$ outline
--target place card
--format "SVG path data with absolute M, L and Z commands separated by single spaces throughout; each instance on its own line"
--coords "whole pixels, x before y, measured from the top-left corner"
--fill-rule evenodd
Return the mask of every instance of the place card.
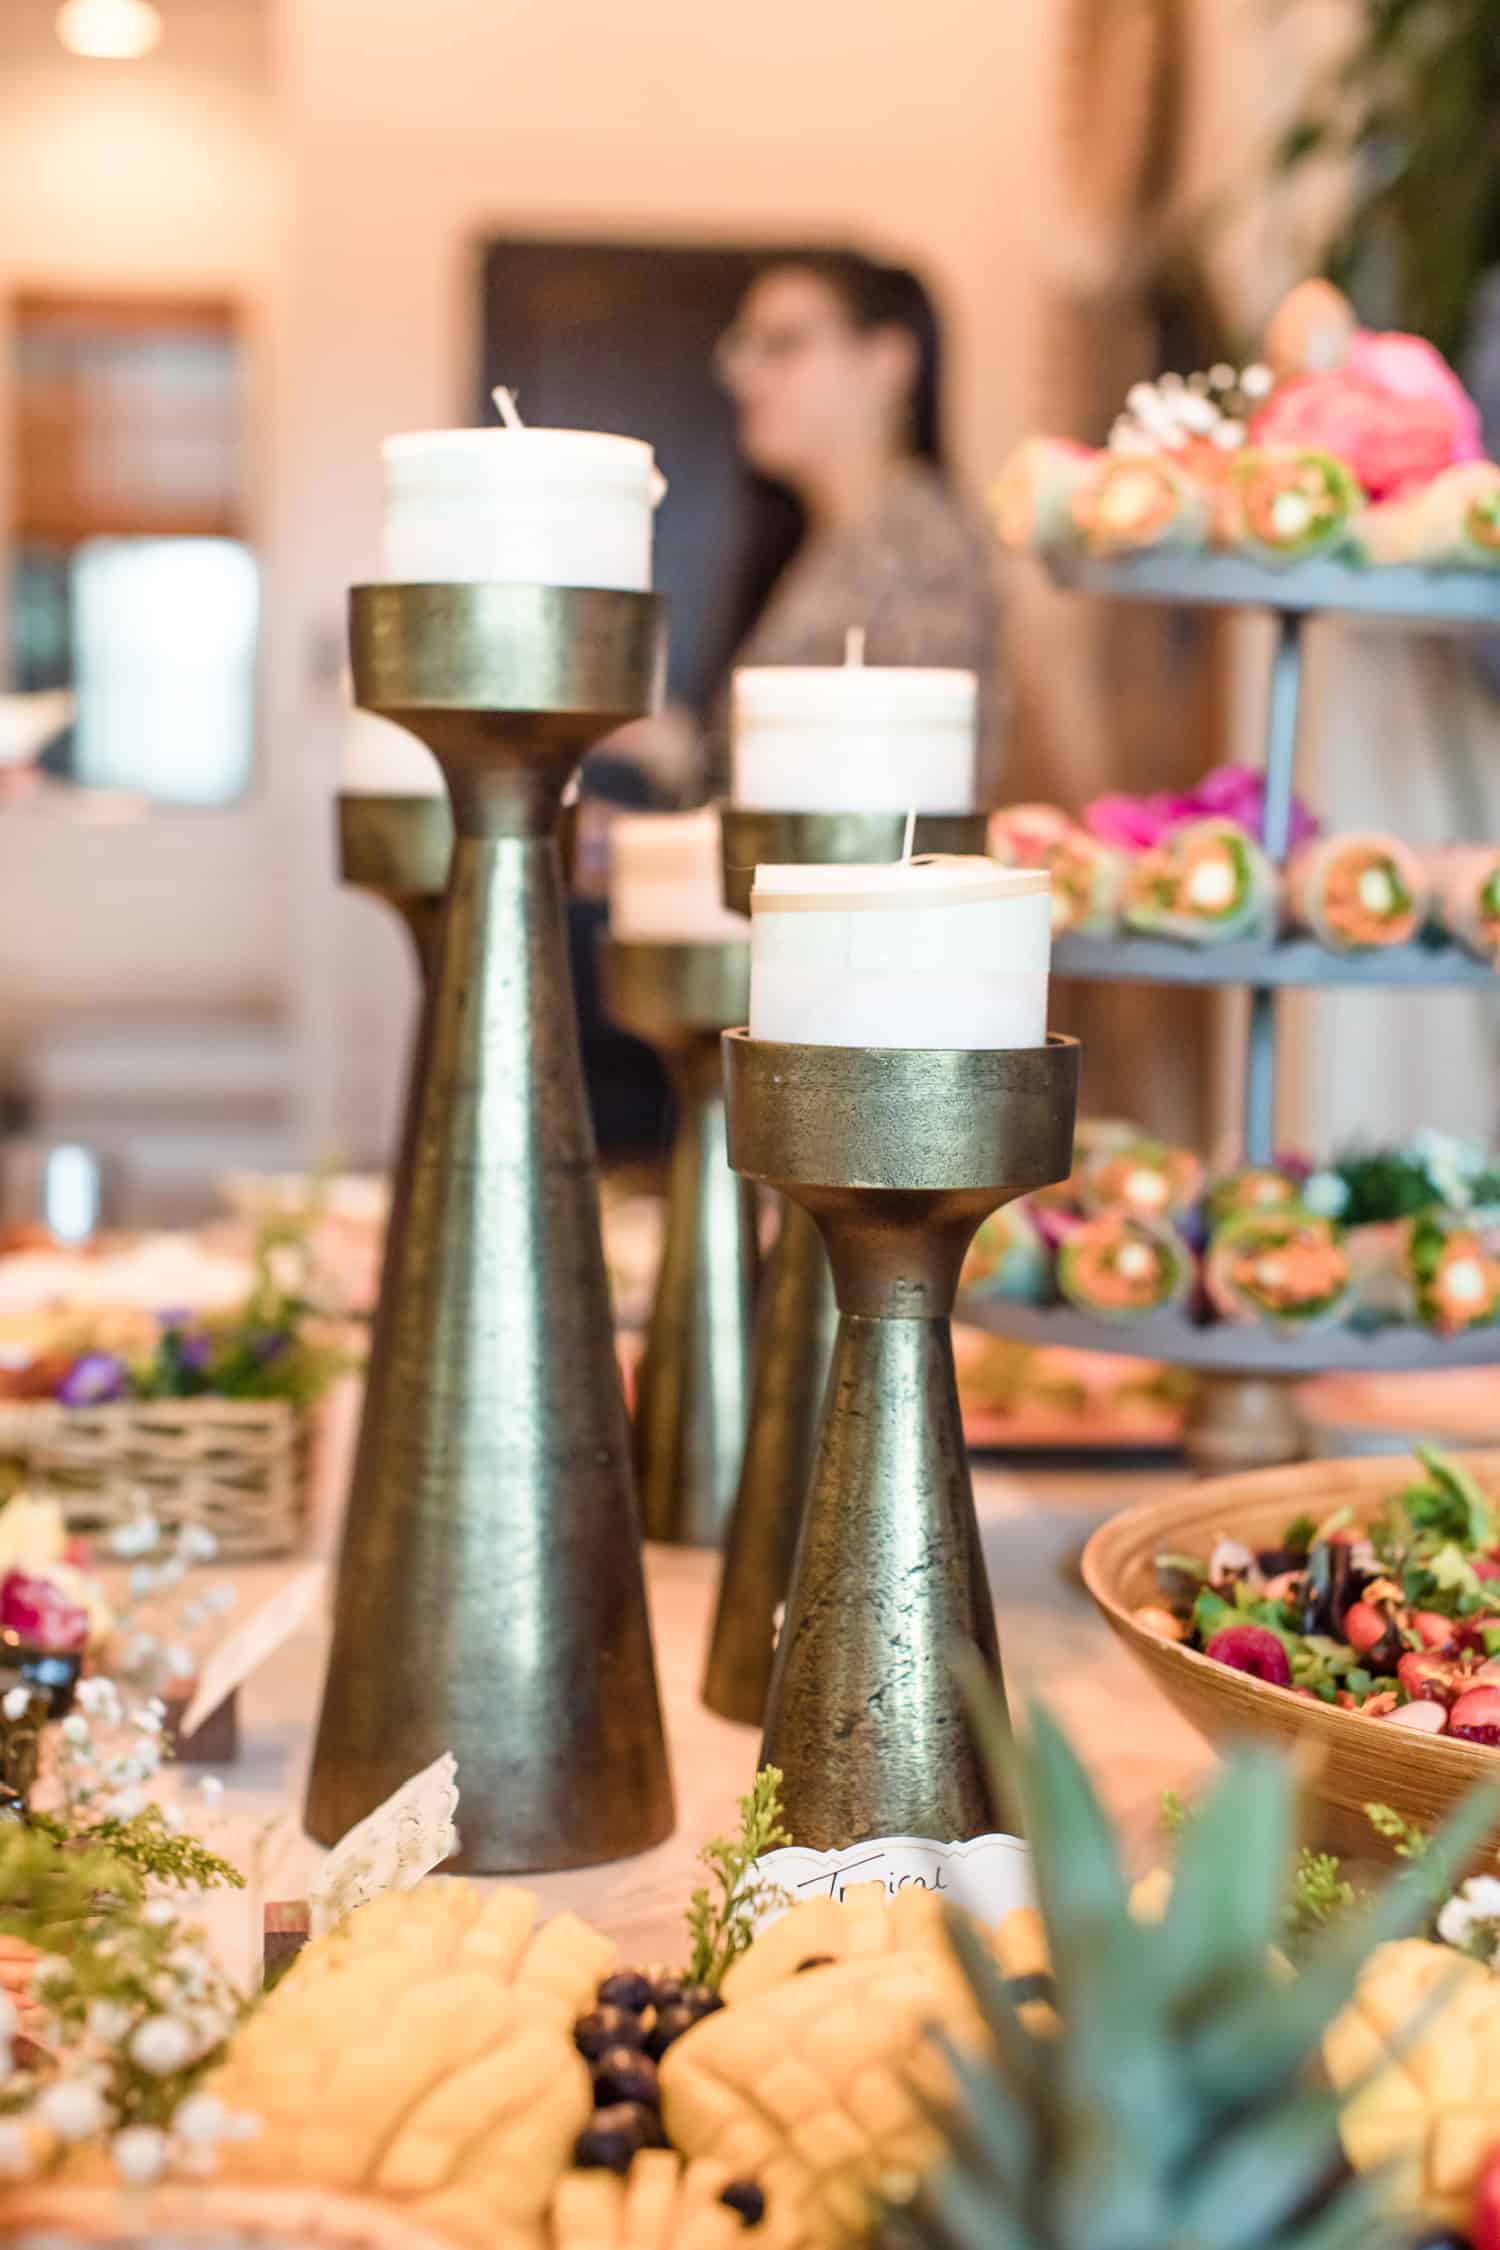
M 837 1851 L 820 1852 L 796 1846 L 774 1850 L 757 1862 L 757 1874 L 786 1893 L 787 1905 L 768 1910 L 758 1926 L 767 1926 L 793 1905 L 817 1896 L 841 1899 L 849 1888 L 874 1882 L 883 1883 L 890 1898 L 915 1887 L 932 1891 L 962 1906 L 987 1924 L 998 1923 L 1014 1910 L 1036 1903 L 1029 1847 L 1016 1837 L 997 1834 L 946 1844 L 909 1836 L 869 1840 Z
M 184 1739 L 195 1734 L 204 1723 L 266 1660 L 301 1628 L 321 1600 L 326 1580 L 326 1566 L 319 1562 L 307 1565 L 271 1597 L 232 1628 L 204 1660 L 192 1699 L 177 1726 Z
M 457 1851 L 459 1841 L 455 1821 L 459 1801 L 456 1760 L 446 1753 L 404 1784 L 340 1840 L 319 1869 L 309 1891 L 309 1925 L 314 1938 L 339 1924 L 358 1908 L 389 1891 L 410 1889 Z

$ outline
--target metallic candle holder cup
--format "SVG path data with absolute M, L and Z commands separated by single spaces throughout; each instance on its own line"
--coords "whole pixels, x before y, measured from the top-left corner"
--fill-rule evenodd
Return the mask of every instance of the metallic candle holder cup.
M 816 1226 L 799 1204 L 787 1201 L 760 1293 L 754 1347 L 751 1412 L 741 1474 L 725 1544 L 725 1555 L 702 1692 L 706 1705 L 727 1718 L 759 1726 L 764 1720 L 779 1611 L 784 1603 L 813 1460 L 837 1324 L 837 1308 L 826 1254 Z M 720 805 L 725 901 L 748 917 L 755 868 L 762 864 L 865 864 L 895 861 L 902 853 L 906 819 L 894 813 L 777 813 Z M 988 817 L 975 815 L 918 816 L 915 850 L 983 854 Z
M 754 1041 L 741 1030 L 725 1037 L 730 1157 L 738 1170 L 796 1200 L 820 1227 L 833 1269 L 840 1319 L 817 1456 L 771 1681 L 761 1762 L 781 1767 L 787 1825 L 796 1844 L 834 1850 L 875 1836 L 913 1834 L 944 1842 L 986 1832 L 992 1817 L 988 1791 L 954 1688 L 948 1658 L 954 1643 L 973 1642 L 999 1673 L 994 1613 L 981 1551 L 954 1371 L 950 1319 L 962 1260 L 979 1222 L 1002 1203 L 1065 1177 L 1070 1168 L 1080 1054 L 1076 1041 L 1053 1037 L 1044 1048 L 995 1051 L 851 1049 Z
M 643 1533 L 649 1540 L 700 1546 L 718 1546 L 738 1480 L 749 1403 L 750 1349 L 757 1263 L 757 1191 L 730 1168 L 727 1157 L 721 1035 L 748 1015 L 749 943 L 650 943 L 607 940 L 602 949 L 604 996 L 612 1020 L 661 1052 L 673 1084 L 676 1116 L 662 1257 L 635 1397 L 634 1454 Z
M 337 802 L 340 879 L 348 886 L 364 890 L 388 903 L 406 923 L 414 944 L 424 985 L 432 985 L 453 847 L 453 814 L 446 796 L 341 792 Z
M 669 1833 L 673 1817 L 599 1216 L 598 1187 L 568 966 L 556 830 L 562 792 L 586 745 L 653 706 L 661 674 L 661 609 L 648 595 L 499 584 L 359 587 L 351 598 L 351 645 L 358 702 L 415 732 L 437 756 L 450 791 L 455 839 L 438 966 L 424 1021 L 406 1193 L 393 1214 L 337 1588 L 333 1641 L 307 1799 L 308 1829 L 331 1843 L 414 1772 L 451 1749 L 462 1787 L 460 1869 L 486 1873 L 578 1867 L 639 1852 Z

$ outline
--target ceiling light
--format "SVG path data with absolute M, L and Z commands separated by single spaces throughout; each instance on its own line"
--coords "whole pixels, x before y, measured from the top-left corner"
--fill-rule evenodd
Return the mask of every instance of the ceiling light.
M 63 46 L 76 55 L 92 59 L 131 60 L 143 57 L 156 47 L 163 33 L 162 18 L 153 0 L 64 0 L 56 19 L 57 34 Z

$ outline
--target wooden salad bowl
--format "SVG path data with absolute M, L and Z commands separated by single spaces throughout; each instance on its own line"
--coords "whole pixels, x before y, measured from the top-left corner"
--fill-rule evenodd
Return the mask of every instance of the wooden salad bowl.
M 1311 1830 L 1316 1840 L 1346 1854 L 1369 1859 L 1389 1856 L 1389 1848 L 1370 1826 L 1363 1809 L 1370 1802 L 1388 1805 L 1409 1821 L 1432 1829 L 1479 1783 L 1500 1781 L 1500 1750 L 1451 1739 L 1417 1735 L 1360 1713 L 1312 1702 L 1211 1660 L 1138 1624 L 1134 1611 L 1160 1600 L 1152 1561 L 1161 1552 L 1207 1555 L 1221 1534 L 1258 1549 L 1276 1546 L 1289 1522 L 1304 1512 L 1320 1523 L 1347 1505 L 1362 1524 L 1376 1516 L 1385 1500 L 1424 1473 L 1414 1458 L 1388 1456 L 1370 1460 L 1322 1461 L 1205 1481 L 1178 1495 L 1136 1505 L 1102 1525 L 1089 1540 L 1081 1562 L 1085 1585 L 1105 1620 L 1182 1716 L 1215 1748 L 1249 1740 L 1274 1742 L 1296 1753 L 1307 1772 Z M 1500 1496 L 1500 1450 L 1464 1455 L 1464 1465 L 1486 1492 Z M 1500 1820 L 1489 1847 L 1500 1848 Z

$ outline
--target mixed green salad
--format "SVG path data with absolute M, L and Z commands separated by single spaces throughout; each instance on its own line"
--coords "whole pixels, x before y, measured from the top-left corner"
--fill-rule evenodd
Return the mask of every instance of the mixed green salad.
M 1500 1747 L 1500 1509 L 1462 1465 L 1437 1451 L 1423 1450 L 1422 1479 L 1391 1495 L 1374 1517 L 1361 1520 L 1346 1506 L 1321 1523 L 1305 1514 L 1288 1524 L 1276 1549 L 1255 1551 L 1231 1537 L 1220 1538 L 1207 1556 L 1167 1553 L 1154 1559 L 1160 1601 L 1136 1611 L 1137 1622 L 1214 1660 L 1309 1700 L 1359 1711 L 1414 1731 Z

